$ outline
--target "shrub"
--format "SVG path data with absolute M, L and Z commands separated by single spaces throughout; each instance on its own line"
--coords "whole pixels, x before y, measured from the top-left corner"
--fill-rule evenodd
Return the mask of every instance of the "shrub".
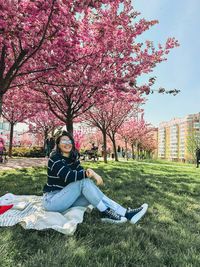
M 33 146 L 30 150 L 30 157 L 45 157 L 45 149 L 43 147 Z
M 19 157 L 44 157 L 45 155 L 45 151 L 43 147 L 33 146 L 32 148 L 24 147 L 13 147 L 12 150 L 12 156 Z

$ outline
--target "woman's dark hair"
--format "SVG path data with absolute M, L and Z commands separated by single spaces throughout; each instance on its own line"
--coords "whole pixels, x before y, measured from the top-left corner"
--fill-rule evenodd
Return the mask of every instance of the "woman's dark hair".
M 56 139 L 56 154 L 60 154 L 61 156 L 62 152 L 61 154 L 61 150 L 58 145 L 60 141 L 61 137 L 65 136 L 69 137 L 69 138 L 72 142 L 72 149 L 71 149 L 69 158 L 73 160 L 75 160 L 79 158 L 79 153 L 77 149 L 75 147 L 75 143 L 73 138 L 69 132 L 63 131 L 61 135 Z

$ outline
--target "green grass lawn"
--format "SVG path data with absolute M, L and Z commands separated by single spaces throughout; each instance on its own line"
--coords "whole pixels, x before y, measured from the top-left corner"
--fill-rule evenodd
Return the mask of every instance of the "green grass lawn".
M 169 161 L 162 159 L 144 159 L 142 160 L 135 160 L 135 162 L 141 162 L 145 163 L 144 162 L 156 164 L 172 165 L 175 166 L 181 166 L 193 168 L 196 167 L 196 162 L 195 164 L 193 163 L 187 163 L 179 162 Z
M 37 231 L 24 229 L 18 225 L 11 227 L 0 228 L 0 266 L 31 266 L 41 267 L 60 266 L 67 266 L 72 267 L 76 266 L 93 267 L 146 266 L 151 267 L 160 266 L 178 266 L 183 267 L 188 266 L 200 266 L 200 169 L 184 167 L 184 165 L 178 167 L 161 164 L 126 162 L 110 162 L 106 165 L 102 162 L 93 163 L 93 162 L 84 163 L 83 166 L 92 168 L 103 177 L 104 183 L 101 188 L 104 193 L 126 207 L 137 207 L 145 202 L 149 204 L 149 208 L 145 216 L 135 225 L 128 223 L 121 225 L 114 225 L 107 223 L 102 223 L 98 212 L 94 209 L 91 214 L 85 214 L 84 221 L 71 238 L 53 230 Z M 4 171 L 0 171 L 0 196 L 8 192 L 20 195 L 42 194 L 42 187 L 46 180 L 46 169 L 39 167 L 27 169 Z

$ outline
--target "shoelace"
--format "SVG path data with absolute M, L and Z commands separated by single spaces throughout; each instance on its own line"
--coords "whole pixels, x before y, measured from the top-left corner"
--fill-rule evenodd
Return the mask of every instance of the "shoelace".
M 142 207 L 134 209 L 132 209 L 128 207 L 127 210 L 129 212 L 135 212 L 135 213 L 140 211 L 144 208 Z
M 111 216 L 117 219 L 120 219 L 120 216 L 114 212 L 114 211 L 110 209 L 111 210 L 107 210 L 107 213 Z

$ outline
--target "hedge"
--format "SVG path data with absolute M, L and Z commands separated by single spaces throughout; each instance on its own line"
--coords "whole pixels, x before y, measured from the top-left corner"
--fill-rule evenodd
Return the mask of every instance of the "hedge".
M 26 147 L 13 147 L 12 150 L 12 156 L 17 157 L 45 157 L 45 151 L 43 147 L 35 146 L 34 146 L 30 148 Z

